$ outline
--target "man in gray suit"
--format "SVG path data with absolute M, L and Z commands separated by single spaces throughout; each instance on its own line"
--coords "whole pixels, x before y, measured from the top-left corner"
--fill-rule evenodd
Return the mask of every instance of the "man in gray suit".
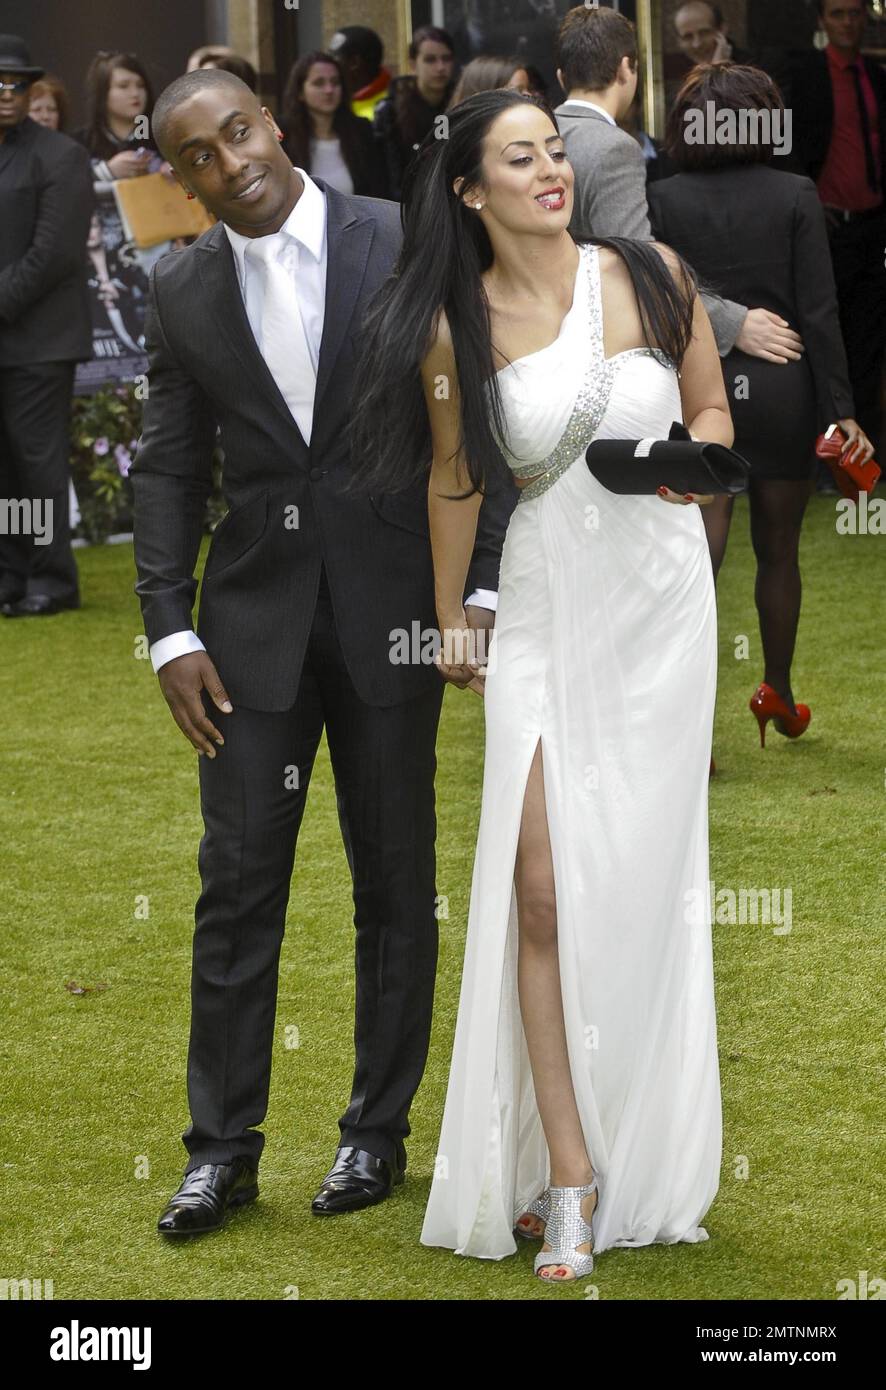
M 647 203 L 645 161 L 638 143 L 616 123 L 626 115 L 634 99 L 638 80 L 635 26 L 613 9 L 577 7 L 567 12 L 559 33 L 557 77 L 568 99 L 554 110 L 569 160 L 575 172 L 575 199 L 570 231 L 577 240 L 617 236 L 645 240 L 653 238 Z M 800 359 L 804 349 L 800 336 L 777 314 L 703 293 L 702 297 L 712 324 L 721 357 L 736 347 L 750 355 L 781 363 Z

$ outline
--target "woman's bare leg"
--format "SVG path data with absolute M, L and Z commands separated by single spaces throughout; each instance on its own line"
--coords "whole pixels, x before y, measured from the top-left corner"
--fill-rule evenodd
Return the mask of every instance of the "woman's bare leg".
M 552 1186 L 576 1186 L 588 1184 L 595 1175 L 587 1151 L 576 1105 L 567 1048 L 559 968 L 555 887 L 543 782 L 542 745 L 538 742 L 527 782 L 515 868 L 515 885 L 519 923 L 518 986 L 522 1018 L 532 1070 L 537 1104 L 550 1155 Z M 548 1278 L 574 1278 L 572 1268 L 556 1264 L 542 1269 Z M 582 1212 L 589 1223 L 597 1200 L 596 1192 L 583 1199 Z M 589 1253 L 588 1243 L 577 1247 L 581 1253 Z M 544 1224 L 536 1217 L 536 1230 Z M 552 1248 L 545 1242 L 543 1250 Z

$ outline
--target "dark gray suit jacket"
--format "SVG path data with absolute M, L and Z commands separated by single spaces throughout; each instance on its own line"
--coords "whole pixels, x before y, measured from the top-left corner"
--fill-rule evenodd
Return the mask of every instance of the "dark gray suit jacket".
M 393 267 L 401 243 L 400 206 L 386 201 L 345 195 L 315 178 L 327 201 L 327 265 L 325 310 L 310 447 L 306 444 L 255 342 L 240 292 L 233 254 L 222 224 L 217 224 L 187 249 L 164 256 L 153 270 L 147 328 L 150 383 L 140 444 L 132 470 L 137 588 L 149 643 L 191 626 L 198 555 L 217 427 L 224 452 L 224 493 L 231 509 L 213 535 L 203 577 L 197 630 L 235 705 L 270 711 L 288 709 L 296 698 L 323 560 L 326 568 L 339 638 L 350 677 L 363 700 L 383 707 L 413 698 L 441 679 L 433 664 L 391 661 L 392 632 L 424 633 L 437 628 L 427 506 L 427 477 L 398 495 L 344 495 L 342 488 L 352 469 L 344 437 L 364 310 Z M 483 501 L 465 598 L 476 588 L 497 589 L 502 541 L 516 496 L 505 488 Z

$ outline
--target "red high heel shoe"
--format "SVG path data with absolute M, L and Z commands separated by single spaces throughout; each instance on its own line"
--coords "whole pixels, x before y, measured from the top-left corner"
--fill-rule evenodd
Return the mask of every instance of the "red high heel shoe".
M 811 712 L 808 706 L 798 703 L 796 707 L 797 713 L 793 715 L 785 702 L 770 685 L 763 682 L 758 687 L 749 703 L 749 707 L 758 721 L 761 743 L 761 747 L 765 747 L 765 728 L 769 719 L 773 719 L 776 730 L 785 736 L 791 738 L 797 738 L 805 732 L 811 719 Z

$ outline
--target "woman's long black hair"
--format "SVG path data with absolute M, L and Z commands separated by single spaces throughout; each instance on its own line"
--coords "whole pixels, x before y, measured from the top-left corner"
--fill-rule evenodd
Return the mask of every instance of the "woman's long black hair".
M 492 246 L 481 219 L 454 194 L 452 183 L 462 176 L 465 187 L 483 184 L 483 140 L 496 117 L 513 105 L 527 102 L 546 110 L 534 97 L 507 89 L 478 93 L 448 112 L 448 138 L 437 138 L 433 131 L 423 140 L 405 175 L 401 208 L 403 243 L 392 275 L 376 295 L 363 326 L 349 431 L 353 464 L 352 489 L 397 493 L 419 480 L 432 462 L 432 441 L 419 367 L 430 347 L 432 328 L 442 305 L 450 327 L 461 403 L 460 442 L 472 493 L 485 487 L 505 466 L 495 435 L 505 439 L 501 397 L 493 359 L 488 305 L 481 276 L 493 262 Z M 624 259 L 633 281 L 646 340 L 666 352 L 679 368 L 692 337 L 692 274 L 681 261 L 683 284 L 679 286 L 652 244 L 611 237 L 593 242 L 612 249 Z

